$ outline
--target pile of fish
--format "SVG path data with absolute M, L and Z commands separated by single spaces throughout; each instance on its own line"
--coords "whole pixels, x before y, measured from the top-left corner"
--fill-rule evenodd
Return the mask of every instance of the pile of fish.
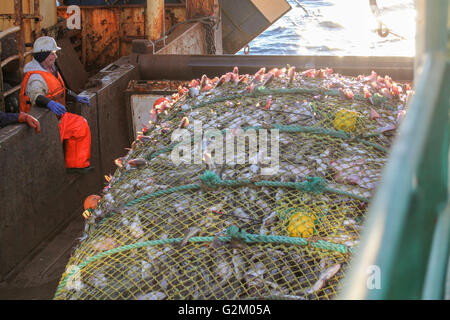
M 407 101 L 413 92 L 409 84 L 399 84 L 387 76 L 382 77 L 373 72 L 368 76 L 349 77 L 340 75 L 327 68 L 297 72 L 295 67 L 269 69 L 261 68 L 255 75 L 239 74 L 238 68 L 220 77 L 195 79 L 186 87 L 180 86 L 176 94 L 149 107 L 151 121 L 136 138 L 127 154 L 115 160 L 117 169 L 114 175 L 105 176 L 107 183 L 97 204 L 91 207 L 84 234 L 72 256 L 55 295 L 56 299 L 328 299 L 335 297 L 351 257 L 350 250 L 357 246 L 364 222 L 366 208 L 380 179 L 395 132 L 406 112 Z M 233 139 L 244 133 L 265 129 L 270 142 L 267 149 L 258 148 L 252 152 L 249 139 L 244 141 L 245 163 L 239 162 L 235 156 L 220 163 L 214 160 L 218 152 L 216 140 L 206 134 L 200 135 L 196 145 L 196 129 L 199 125 L 203 132 L 213 130 Z M 193 147 L 183 150 L 190 156 L 175 164 L 173 154 L 180 151 L 181 142 L 173 138 L 177 129 L 183 129 Z M 202 180 L 207 171 L 221 181 L 246 181 L 240 184 L 211 187 Z M 320 179 L 327 189 L 305 190 L 294 186 L 309 182 L 312 178 Z M 279 156 L 277 170 L 271 170 L 270 158 L 277 149 Z M 230 235 L 231 227 L 237 227 L 243 236 Z M 245 234 L 261 236 L 258 241 L 249 241 Z M 311 232 L 303 232 L 305 220 Z M 336 246 L 347 248 L 345 252 L 335 250 Z M 302 218 L 294 225 L 293 216 Z M 295 244 L 284 239 L 297 239 Z

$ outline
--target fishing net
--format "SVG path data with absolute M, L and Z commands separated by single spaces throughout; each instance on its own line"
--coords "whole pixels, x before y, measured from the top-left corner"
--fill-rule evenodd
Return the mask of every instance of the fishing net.
M 354 78 L 332 73 L 330 69 L 295 72 L 295 68 L 286 69 L 261 70 L 254 75 L 239 75 L 236 69 L 220 78 L 193 80 L 188 88 L 181 88 L 170 100 L 149 108 L 153 121 L 133 143 L 127 155 L 116 160 L 117 169 L 113 176 L 106 177 L 108 183 L 96 208 L 90 210 L 84 235 L 72 255 L 55 294 L 55 299 L 330 299 L 336 296 L 363 228 L 367 206 L 379 181 L 398 122 L 403 114 L 409 86 L 395 83 L 388 77 L 381 78 L 373 72 L 371 76 Z M 182 132 L 182 138 L 175 139 L 174 132 Z

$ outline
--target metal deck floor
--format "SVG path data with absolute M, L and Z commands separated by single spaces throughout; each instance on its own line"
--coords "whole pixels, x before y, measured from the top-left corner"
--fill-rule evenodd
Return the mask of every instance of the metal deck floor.
M 57 286 L 68 261 L 73 250 L 78 243 L 77 239 L 81 236 L 84 226 L 84 220 L 78 211 L 72 215 L 68 222 L 63 225 L 54 235 L 44 242 L 24 261 L 21 264 L 13 274 L 8 277 L 4 282 L 0 283 L 0 299 L 7 300 L 47 300 L 52 299 L 56 291 Z

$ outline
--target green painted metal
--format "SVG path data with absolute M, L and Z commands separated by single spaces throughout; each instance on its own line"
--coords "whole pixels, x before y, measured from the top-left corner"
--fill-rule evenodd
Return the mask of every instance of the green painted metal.
M 419 17 L 424 19 L 423 33 L 419 33 L 418 37 L 425 43 L 424 50 L 417 55 L 422 61 L 415 73 L 420 77 L 416 79 L 415 96 L 410 102 L 408 114 L 401 125 L 380 185 L 370 207 L 365 230 L 339 299 L 441 299 L 445 297 L 444 287 L 449 257 L 449 229 L 447 204 L 448 199 L 450 73 L 450 56 L 447 50 L 448 32 L 448 0 L 425 1 L 419 0 L 420 6 L 426 12 L 419 12 Z
M 434 234 L 433 243 L 427 270 L 423 293 L 423 299 L 431 300 L 443 298 L 445 294 L 446 274 L 449 258 L 448 259 L 450 244 L 450 205 L 448 205 L 446 209 L 441 212 L 437 222 L 436 231 Z

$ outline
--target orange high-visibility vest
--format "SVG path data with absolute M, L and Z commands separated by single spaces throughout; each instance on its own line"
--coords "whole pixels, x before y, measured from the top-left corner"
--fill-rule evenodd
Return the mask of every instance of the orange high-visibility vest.
M 29 98 L 25 92 L 27 84 L 29 79 L 32 74 L 40 74 L 43 78 L 46 83 L 48 88 L 48 92 L 46 96 L 48 98 L 64 105 L 65 105 L 65 93 L 66 89 L 62 78 L 59 71 L 56 78 L 51 72 L 41 71 L 30 71 L 26 73 L 26 74 L 22 83 L 19 99 L 20 107 L 20 111 L 25 112 L 29 112 L 31 107 L 31 102 Z
M 67 112 L 61 116 L 58 124 L 60 133 L 61 142 L 66 141 L 65 152 L 65 162 L 67 168 L 82 168 L 90 166 L 91 144 L 91 136 L 89 127 L 86 120 L 82 117 L 78 115 Z M 48 92 L 46 97 L 65 106 L 65 87 L 64 82 L 58 71 L 57 78 L 52 73 L 43 71 L 29 71 L 26 74 L 22 83 L 20 94 L 20 110 L 23 112 L 30 112 L 31 104 L 29 97 L 24 93 L 30 76 L 35 73 L 41 74 L 48 87 Z

